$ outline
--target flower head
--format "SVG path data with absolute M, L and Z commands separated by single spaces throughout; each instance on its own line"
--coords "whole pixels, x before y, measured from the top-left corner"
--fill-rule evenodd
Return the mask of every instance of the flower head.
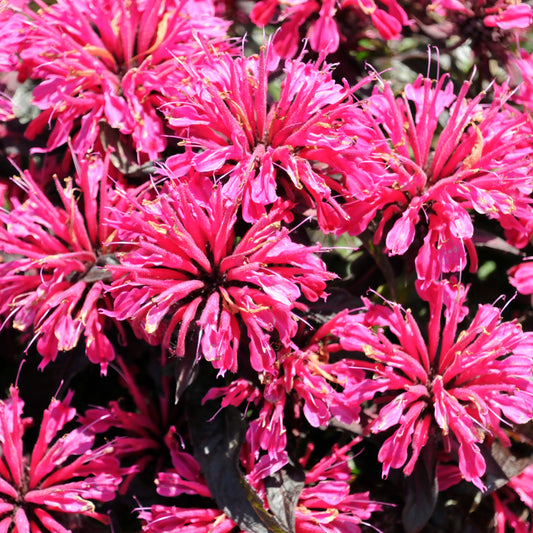
M 55 120 L 47 147 L 50 150 L 65 143 L 73 134 L 72 147 L 81 158 L 91 151 L 99 134 L 99 121 L 104 121 L 124 134 L 131 135 L 135 149 L 154 160 L 165 149 L 164 120 L 157 110 L 179 82 L 180 70 L 177 58 L 187 61 L 201 60 L 205 52 L 197 40 L 203 39 L 211 43 L 223 41 L 228 24 L 215 16 L 213 3 L 208 0 L 158 0 L 149 3 L 142 0 L 89 0 L 60 0 L 50 6 L 38 1 L 41 9 L 37 14 L 28 9 L 27 38 L 22 54 L 23 62 L 22 69 L 36 79 L 42 80 L 34 90 L 32 102 L 44 111 L 29 127 L 27 134 L 31 136 Z
M 513 60 L 513 51 L 522 36 L 526 35 L 527 30 L 533 22 L 533 10 L 529 3 L 518 0 L 510 2 L 506 0 L 434 0 L 427 3 L 427 27 L 438 26 L 438 31 L 441 37 L 447 38 L 454 42 L 454 48 L 467 43 L 472 55 L 472 60 L 477 67 L 479 76 L 488 80 L 492 80 L 494 76 L 494 61 L 506 69 Z
M 96 512 L 94 501 L 111 501 L 114 497 L 123 475 L 118 461 L 113 455 L 113 447 L 111 443 L 93 450 L 94 434 L 86 427 L 78 427 L 67 433 L 62 433 L 64 426 L 75 418 L 76 411 L 70 404 L 72 392 L 62 401 L 53 399 L 44 413 L 37 440 L 29 456 L 24 453 L 23 436 L 32 419 L 22 418 L 24 404 L 19 395 L 18 389 L 11 386 L 9 399 L 0 402 L 0 440 L 2 447 L 2 455 L 0 459 L 0 530 L 21 532 L 46 531 L 53 533 L 70 533 L 62 524 L 61 514 L 75 514 L 90 517 L 105 523 L 109 522 L 109 517 Z
M 350 482 L 352 478 L 352 473 L 349 462 L 352 457 L 349 452 L 361 439 L 357 438 L 346 445 L 341 447 L 335 445 L 330 455 L 325 456 L 308 471 L 305 476 L 305 485 L 300 495 L 295 515 L 296 521 L 296 531 L 310 533 L 361 533 L 360 525 L 364 525 L 373 512 L 381 510 L 383 506 L 371 500 L 368 492 L 362 493 L 353 493 L 350 489 Z
M 355 183 L 351 191 L 355 198 L 344 207 L 352 217 L 347 226 L 351 233 L 358 234 L 376 219 L 374 238 L 376 244 L 383 240 L 389 255 L 402 255 L 413 246 L 419 247 L 415 263 L 418 278 L 428 283 L 439 279 L 443 273 L 458 272 L 466 268 L 468 251 L 473 272 L 477 269 L 477 257 L 473 241 L 474 229 L 472 214 L 476 212 L 496 221 L 502 226 L 510 243 L 521 248 L 526 245 L 533 229 L 533 212 L 530 195 L 533 189 L 531 146 L 531 127 L 526 115 L 512 109 L 499 97 L 487 105 L 482 104 L 483 93 L 472 99 L 465 98 L 471 84 L 464 82 L 457 96 L 447 76 L 442 76 L 437 82 L 419 77 L 414 84 L 406 86 L 402 96 L 395 98 L 388 83 L 365 102 L 362 122 L 367 121 L 360 139 L 362 154 L 367 154 L 367 184 Z
M 258 57 L 233 57 L 228 54 L 220 54 L 209 59 L 201 70 L 191 72 L 191 78 L 183 89 L 183 96 L 165 108 L 170 123 L 184 139 L 185 153 L 170 157 L 166 162 L 176 176 L 186 174 L 191 166 L 198 172 L 213 174 L 221 181 L 224 194 L 233 199 L 242 194 L 243 216 L 247 222 L 257 221 L 266 211 L 266 207 L 281 197 L 316 209 L 319 224 L 324 231 L 336 230 L 346 215 L 334 197 L 344 189 L 343 182 L 348 174 L 356 173 L 357 167 L 350 157 L 354 132 L 349 120 L 355 109 L 351 95 L 353 90 L 334 81 L 330 70 L 300 59 L 284 62 L 285 77 L 281 84 L 279 99 L 271 104 L 268 93 L 269 75 L 277 69 L 278 59 L 271 45 L 261 51 Z
M 360 388 L 361 402 L 380 392 L 379 412 L 369 428 L 375 434 L 395 428 L 382 446 L 378 456 L 385 476 L 391 468 L 403 468 L 405 475 L 412 473 L 422 449 L 426 446 L 443 447 L 446 452 L 457 450 L 460 471 L 465 478 L 483 490 L 482 476 L 487 466 L 478 446 L 486 439 L 498 437 L 506 446 L 510 442 L 501 426 L 506 421 L 523 424 L 533 417 L 531 377 L 533 368 L 533 334 L 523 332 L 518 322 L 503 322 L 500 310 L 490 305 L 480 305 L 475 316 L 466 328 L 458 330 L 465 315 L 466 290 L 460 286 L 453 290 L 446 282 L 432 285 L 421 292 L 429 303 L 430 311 L 426 340 L 410 311 L 403 311 L 398 304 L 391 307 L 369 305 L 363 321 L 354 322 L 350 335 L 342 341 L 345 348 L 363 351 L 373 378 Z
M 187 186 L 169 180 L 153 201 L 133 202 L 133 208 L 124 213 L 118 211 L 112 223 L 118 228 L 119 240 L 130 243 L 129 251 L 119 254 L 120 266 L 111 267 L 116 279 L 112 287 L 115 300 L 113 316 L 120 320 L 128 319 L 139 334 L 168 348 L 177 336 L 175 351 L 179 357 L 185 355 L 188 332 L 199 332 L 198 343 L 201 354 L 222 372 L 237 370 L 241 330 L 243 326 L 249 340 L 251 365 L 258 372 L 272 368 L 276 356 L 270 340 L 273 335 L 283 343 L 288 343 L 297 328 L 297 316 L 293 311 L 302 305 L 297 301 L 302 294 L 312 302 L 324 295 L 325 282 L 333 276 L 327 272 L 323 263 L 315 254 L 319 246 L 308 247 L 292 242 L 287 229 L 281 227 L 281 221 L 287 214 L 283 205 L 278 206 L 251 226 L 236 243 L 237 203 L 225 200 L 218 187 L 206 201 L 195 196 Z
M 319 2 L 306 0 L 263 0 L 256 3 L 250 14 L 251 20 L 260 27 L 270 22 L 280 22 L 281 26 L 274 39 L 274 45 L 281 57 L 294 57 L 302 41 L 303 34 L 301 30 L 306 28 L 306 36 L 312 49 L 319 53 L 328 54 L 336 52 L 341 42 L 345 45 L 356 41 L 350 33 L 354 34 L 360 39 L 371 23 L 383 39 L 400 39 L 402 28 L 410 22 L 404 10 L 396 0 L 386 0 L 379 2 L 372 0 L 323 0 Z M 341 33 L 341 27 L 349 30 Z
M 13 209 L 0 213 L 0 250 L 6 259 L 0 265 L 0 314 L 20 331 L 33 331 L 38 351 L 43 358 L 41 368 L 56 358 L 58 351 L 67 351 L 76 347 L 83 333 L 86 353 L 91 362 L 100 363 L 103 374 L 114 355 L 114 349 L 105 332 L 106 320 L 100 310 L 110 306 L 109 296 L 104 293 L 105 282 L 111 281 L 111 275 L 105 268 L 107 264 L 114 262 L 115 247 L 112 243 L 112 232 L 105 220 L 110 205 L 118 205 L 123 199 L 111 189 L 106 179 L 107 161 L 96 158 L 80 161 L 75 180 L 68 178 L 64 186 L 54 179 L 61 206 L 55 205 L 38 186 L 28 172 L 15 179 L 28 195 L 23 203 L 13 198 Z

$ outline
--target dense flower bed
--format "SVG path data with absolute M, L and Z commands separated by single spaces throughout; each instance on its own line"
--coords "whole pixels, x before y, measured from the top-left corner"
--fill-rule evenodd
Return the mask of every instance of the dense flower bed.
M 0 380 L 0 533 L 91 532 L 201 533 L 516 532 L 533 532 L 533 97 L 533 6 L 521 0 L 260 0 L 18 0 L 0 3 L 0 334 L 3 344 Z

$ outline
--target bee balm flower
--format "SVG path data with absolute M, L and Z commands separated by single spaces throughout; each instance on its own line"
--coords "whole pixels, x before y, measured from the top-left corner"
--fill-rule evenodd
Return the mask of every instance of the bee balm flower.
M 381 447 L 378 458 L 382 462 L 384 476 L 393 468 L 402 468 L 406 476 L 412 473 L 424 446 L 443 447 L 444 451 L 457 453 L 460 470 L 465 479 L 484 489 L 481 479 L 487 467 L 479 446 L 485 439 L 498 438 L 507 446 L 511 443 L 500 425 L 506 421 L 522 424 L 532 419 L 533 413 L 531 378 L 533 369 L 533 333 L 523 331 L 517 322 L 503 322 L 500 310 L 490 305 L 481 305 L 468 326 L 458 328 L 465 315 L 466 290 L 460 286 L 454 290 L 447 283 L 433 284 L 422 292 L 430 307 L 429 321 L 425 339 L 411 311 L 403 311 L 398 304 L 391 307 L 369 305 L 364 322 L 359 320 L 351 325 L 351 337 L 340 337 L 344 348 L 362 351 L 368 361 L 367 368 L 374 378 L 361 386 L 361 398 L 365 401 L 380 391 L 379 412 L 369 428 L 374 434 L 394 430 Z
M 61 434 L 65 425 L 75 418 L 76 411 L 70 404 L 72 392 L 62 401 L 53 399 L 44 413 L 36 443 L 29 456 L 24 453 L 23 439 L 26 428 L 31 424 L 31 419 L 22 418 L 24 403 L 20 398 L 17 388 L 11 386 L 9 399 L 0 402 L 0 441 L 2 448 L 0 463 L 0 531 L 24 533 L 32 532 L 71 533 L 62 523 L 62 514 L 75 514 L 93 518 L 108 524 L 109 518 L 95 510 L 94 501 L 111 501 L 114 497 L 123 476 L 117 459 L 112 456 L 113 448 L 111 444 L 93 450 L 94 436 L 87 428 L 79 427 L 67 433 Z
M 51 150 L 66 142 L 69 135 L 73 135 L 72 144 L 74 152 L 82 157 L 92 150 L 99 133 L 100 120 L 132 138 L 135 149 L 154 160 L 165 149 L 164 120 L 157 109 L 177 84 L 180 70 L 177 58 L 193 62 L 204 55 L 198 39 L 213 43 L 224 39 L 229 24 L 215 16 L 214 5 L 208 0 L 157 0 L 153 2 L 138 0 L 83 0 L 60 0 L 49 7 L 43 1 L 36 1 L 41 8 L 37 13 L 27 10 L 28 18 L 27 41 L 21 54 L 23 59 L 22 70 L 30 72 L 32 78 L 42 80 L 33 91 L 33 103 L 44 111 L 32 123 L 26 133 L 30 136 L 36 134 L 50 122 L 55 120 L 47 147 Z
M 120 265 L 110 267 L 116 277 L 112 290 L 115 300 L 113 315 L 118 320 L 129 320 L 139 335 L 169 347 L 175 332 L 177 336 L 176 354 L 183 357 L 188 332 L 198 328 L 201 354 L 222 372 L 237 370 L 237 355 L 243 326 L 249 338 L 251 365 L 258 372 L 271 368 L 276 356 L 270 341 L 272 334 L 283 343 L 288 343 L 297 328 L 297 316 L 293 311 L 302 304 L 297 302 L 302 294 L 312 302 L 324 295 L 325 282 L 333 277 L 314 253 L 319 247 L 308 247 L 292 242 L 286 229 L 281 227 L 281 221 L 287 214 L 282 205 L 274 208 L 255 223 L 236 241 L 237 204 L 226 201 L 217 188 L 206 202 L 197 198 L 187 186 L 169 180 L 155 200 L 140 203 L 133 198 L 134 207 L 128 212 L 117 212 L 112 223 L 117 228 L 120 240 L 130 243 L 129 251 L 119 254 Z

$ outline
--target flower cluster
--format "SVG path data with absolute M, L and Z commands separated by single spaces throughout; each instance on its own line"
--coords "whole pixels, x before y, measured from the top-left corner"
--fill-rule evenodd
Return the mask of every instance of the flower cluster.
M 533 405 L 533 119 L 532 5 L 518 0 L 260 0 L 252 3 L 233 0 L 0 0 L 0 317 L 1 361 L 0 399 L 0 533 L 143 531 L 150 533 L 359 533 L 369 528 L 380 531 L 462 531 L 527 532 L 533 528 L 531 477 Z M 45 407 L 52 393 L 68 387 L 73 392 Z
M 356 31 L 362 35 L 370 22 L 383 39 L 399 39 L 403 28 L 409 24 L 408 15 L 396 0 L 377 2 L 373 0 L 347 0 L 299 1 L 261 0 L 255 5 L 250 15 L 253 22 L 261 27 L 275 19 L 282 23 L 274 42 L 277 51 L 284 57 L 294 57 L 301 43 L 302 31 L 306 27 L 305 35 L 312 49 L 318 52 L 327 54 L 336 52 L 340 43 L 352 39 L 348 31 Z M 341 33 L 339 26 L 347 26 L 345 33 Z M 281 12 L 276 16 L 278 8 Z
M 372 382 L 362 384 L 360 394 L 365 401 L 378 392 L 382 393 L 379 412 L 368 428 L 375 434 L 399 426 L 383 444 L 378 456 L 383 465 L 383 472 L 386 476 L 390 469 L 403 467 L 407 475 L 412 473 L 422 450 L 426 445 L 441 446 L 448 453 L 457 453 L 460 472 L 464 478 L 483 489 L 481 478 L 487 468 L 478 444 L 497 437 L 507 444 L 509 440 L 500 425 L 506 419 L 518 424 L 527 422 L 533 415 L 531 404 L 532 387 L 528 377 L 533 369 L 533 335 L 514 322 L 503 322 L 500 310 L 490 305 L 480 305 L 468 328 L 458 331 L 459 325 L 464 320 L 466 289 L 441 283 L 419 291 L 429 303 L 429 321 L 425 340 L 411 312 L 402 310 L 398 304 L 388 307 L 369 304 L 363 319 L 354 323 L 343 347 L 363 352 L 366 360 L 359 363 L 374 374 Z M 440 438 L 429 441 L 432 425 L 440 430 Z M 385 328 L 398 340 L 394 343 L 386 336 Z M 446 320 L 445 325 L 441 327 L 443 313 Z
M 302 211 L 310 207 L 316 210 L 319 224 L 324 231 L 332 231 L 347 217 L 336 197 L 345 191 L 347 177 L 357 173 L 353 148 L 353 116 L 356 112 L 351 94 L 355 89 L 335 83 L 330 69 L 298 59 L 285 62 L 279 97 L 276 102 L 268 102 L 268 76 L 279 67 L 279 59 L 271 46 L 261 50 L 258 58 L 233 57 L 228 54 L 219 54 L 193 76 L 183 90 L 182 96 L 164 108 L 177 135 L 184 138 L 185 152 L 171 157 L 165 162 L 176 177 L 185 176 L 190 168 L 203 173 L 215 173 L 223 183 L 223 193 L 230 198 L 242 197 L 243 218 L 249 222 L 258 220 L 277 199 L 282 197 L 298 203 L 297 209 Z
M 69 393 L 63 401 L 53 399 L 44 413 L 37 440 L 29 456 L 24 453 L 23 437 L 32 420 L 22 417 L 24 404 L 16 387 L 10 387 L 10 398 L 0 402 L 0 440 L 2 447 L 2 456 L 0 460 L 0 527 L 3 531 L 67 533 L 68 529 L 63 526 L 63 514 L 83 515 L 108 524 L 110 518 L 96 511 L 94 501 L 106 502 L 113 500 L 124 473 L 115 456 L 112 442 L 92 450 L 95 438 L 89 427 L 78 427 L 69 432 L 61 433 L 66 425 L 76 416 L 76 410 L 70 406 L 73 394 Z
M 504 92 L 489 104 L 482 104 L 483 92 L 471 99 L 466 97 L 471 83 L 465 82 L 456 96 L 452 83 L 446 75 L 435 81 L 419 76 L 414 83 L 406 86 L 402 96 L 395 97 L 388 83 L 364 104 L 363 123 L 366 127 L 365 135 L 360 141 L 360 149 L 372 163 L 372 176 L 362 191 L 359 183 L 352 187 L 354 197 L 345 208 L 350 215 L 347 230 L 358 235 L 371 224 L 375 225 L 373 243 L 382 244 L 388 255 L 403 255 L 413 246 L 417 247 L 415 263 L 418 278 L 430 282 L 441 279 L 442 274 L 464 271 L 469 253 L 471 271 L 476 271 L 478 262 L 474 242 L 475 234 L 472 213 L 482 214 L 498 222 L 505 230 L 508 243 L 523 248 L 527 243 L 533 227 L 532 190 L 531 125 L 528 116 L 506 105 Z
M 27 134 L 34 137 L 50 121 L 56 122 L 46 144 L 49 150 L 64 144 L 71 135 L 74 153 L 83 156 L 94 148 L 98 138 L 101 119 L 122 133 L 130 136 L 135 149 L 151 159 L 157 158 L 166 147 L 165 124 L 158 111 L 159 106 L 173 96 L 173 88 L 187 75 L 177 68 L 177 59 L 182 57 L 192 64 L 202 60 L 203 50 L 199 38 L 213 47 L 225 38 L 228 23 L 216 17 L 213 4 L 208 0 L 195 1 L 161 0 L 149 5 L 141 0 L 116 2 L 94 0 L 82 3 L 74 0 L 62 0 L 50 6 L 38 1 L 41 9 L 38 13 L 27 10 L 27 39 L 20 54 L 23 61 L 20 69 L 39 82 L 33 93 L 33 104 L 44 110 L 28 129 Z
M 226 202 L 220 189 L 214 189 L 205 205 L 187 186 L 169 180 L 154 200 L 145 200 L 126 212 L 115 211 L 112 224 L 117 228 L 119 238 L 131 244 L 129 251 L 119 253 L 120 265 L 109 267 L 117 279 L 113 284 L 114 308 L 112 315 L 117 320 L 129 320 L 135 329 L 148 339 L 168 349 L 175 335 L 175 354 L 185 356 L 186 338 L 195 319 L 199 330 L 198 338 L 201 354 L 222 372 L 237 372 L 241 325 L 245 327 L 249 339 L 250 363 L 257 372 L 271 369 L 277 356 L 269 341 L 273 331 L 282 343 L 288 343 L 296 330 L 298 317 L 294 311 L 303 305 L 297 302 L 302 294 L 312 302 L 324 294 L 325 282 L 332 277 L 316 254 L 318 247 L 306 247 L 292 241 L 287 230 L 279 227 L 287 208 L 282 203 L 249 227 L 239 242 L 235 242 L 234 226 L 237 220 L 238 204 Z
M 105 333 L 107 320 L 100 310 L 111 306 L 109 295 L 104 290 L 105 284 L 112 279 L 105 266 L 116 261 L 114 254 L 113 233 L 106 220 L 111 204 L 118 208 L 122 198 L 110 185 L 107 179 L 108 160 L 94 159 L 80 161 L 74 181 L 69 178 L 64 185 L 54 180 L 61 204 L 55 206 L 27 172 L 16 180 L 27 196 L 24 203 L 14 199 L 12 209 L 0 214 L 0 239 L 4 260 L 0 267 L 0 312 L 19 331 L 32 331 L 42 358 L 41 369 L 55 359 L 59 351 L 69 351 L 77 346 L 82 334 L 85 338 L 85 351 L 91 362 L 100 364 L 102 373 L 106 372 L 108 363 L 114 359 L 115 349 Z

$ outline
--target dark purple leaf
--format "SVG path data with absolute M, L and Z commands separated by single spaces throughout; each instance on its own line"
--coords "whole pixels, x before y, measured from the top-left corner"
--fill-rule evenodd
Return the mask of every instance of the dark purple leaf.
M 413 474 L 406 479 L 406 492 L 405 505 L 402 514 L 402 520 L 404 527 L 406 533 L 417 533 L 422 530 L 432 516 L 438 497 L 438 487 L 436 475 L 436 456 L 434 447 L 430 446 L 426 446 L 422 451 L 414 469 Z
M 245 426 L 240 413 L 236 408 L 228 407 L 219 412 L 218 402 L 210 401 L 201 406 L 201 401 L 207 390 L 198 384 L 199 378 L 188 390 L 186 399 L 188 424 L 195 456 L 199 463 L 211 493 L 220 509 L 237 524 L 240 529 L 249 533 L 289 533 L 278 518 L 267 511 L 261 499 L 240 470 L 238 458 Z M 205 377 L 200 371 L 200 378 Z

